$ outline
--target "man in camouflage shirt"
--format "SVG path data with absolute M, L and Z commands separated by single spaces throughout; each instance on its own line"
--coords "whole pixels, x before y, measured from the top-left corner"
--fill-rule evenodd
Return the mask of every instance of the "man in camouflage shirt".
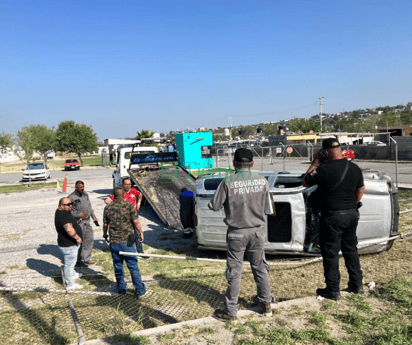
M 133 204 L 128 202 L 124 201 L 124 192 L 122 188 L 114 188 L 114 201 L 105 207 L 103 217 L 104 222 L 103 231 L 103 236 L 110 245 L 117 285 L 117 292 L 120 294 L 125 294 L 127 289 L 127 285 L 124 279 L 123 265 L 123 261 L 125 261 L 130 272 L 135 290 L 135 297 L 143 296 L 146 292 L 146 288 L 141 278 L 136 256 L 120 255 L 120 252 L 127 252 L 136 253 L 134 238 L 134 227 L 139 233 L 139 241 L 143 241 L 144 237 L 140 222 L 135 208 Z

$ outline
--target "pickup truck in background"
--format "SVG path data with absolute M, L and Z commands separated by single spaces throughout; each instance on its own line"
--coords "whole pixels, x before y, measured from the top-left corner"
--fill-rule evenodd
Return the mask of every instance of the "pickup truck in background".
M 75 159 L 67 159 L 66 161 L 65 159 L 64 166 L 65 170 L 80 170 L 80 164 L 79 160 Z

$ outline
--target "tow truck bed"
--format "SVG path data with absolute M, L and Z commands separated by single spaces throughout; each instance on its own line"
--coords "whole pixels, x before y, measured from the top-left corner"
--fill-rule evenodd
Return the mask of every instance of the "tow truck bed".
M 181 167 L 177 166 L 165 166 L 153 168 L 137 169 L 129 169 L 128 172 L 133 181 L 165 225 L 170 228 L 183 229 L 180 219 L 180 212 L 179 197 L 181 188 L 186 187 L 188 190 L 195 191 L 195 178 Z

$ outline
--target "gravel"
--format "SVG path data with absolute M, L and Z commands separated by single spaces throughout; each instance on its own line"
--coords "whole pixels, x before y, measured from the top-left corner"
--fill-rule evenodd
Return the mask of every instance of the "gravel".
M 62 256 L 57 246 L 57 236 L 54 224 L 54 214 L 60 198 L 68 195 L 74 190 L 74 186 L 69 186 L 65 195 L 58 189 L 46 189 L 1 195 L 0 202 L 0 236 L 4 240 L 0 242 L 0 286 L 6 287 L 29 288 L 37 287 L 58 288 L 52 277 L 60 276 L 60 266 L 62 262 Z M 142 227 L 145 232 L 145 243 L 152 247 L 151 251 L 158 249 L 181 249 L 193 244 L 193 240 L 182 238 L 181 231 L 173 229 L 166 229 L 160 221 L 150 206 L 144 206 L 139 213 Z M 104 201 L 111 192 L 112 180 L 110 171 L 103 177 L 101 171 L 96 170 L 96 178 L 84 179 L 85 189 L 89 195 L 93 208 L 101 226 L 103 212 L 105 205 Z M 95 240 L 94 248 L 109 248 L 102 236 L 102 227 L 98 228 L 93 225 Z M 98 267 L 91 267 L 83 273 L 90 274 L 102 274 Z

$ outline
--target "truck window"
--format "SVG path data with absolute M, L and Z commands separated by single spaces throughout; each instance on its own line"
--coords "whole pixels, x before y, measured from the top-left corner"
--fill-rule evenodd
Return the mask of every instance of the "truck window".
M 205 190 L 216 190 L 218 186 L 223 179 L 224 178 L 217 178 L 215 179 L 206 179 L 204 182 L 204 186 Z

